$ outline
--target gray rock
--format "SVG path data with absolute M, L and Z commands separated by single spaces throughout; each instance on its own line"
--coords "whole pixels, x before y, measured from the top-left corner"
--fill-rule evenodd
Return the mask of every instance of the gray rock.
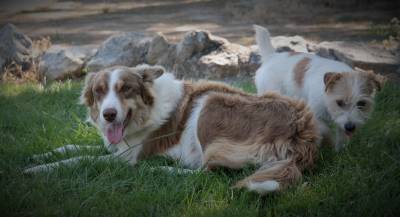
M 131 32 L 113 36 L 112 36 L 102 43 L 102 44 L 95 54 L 89 61 L 87 64 L 88 71 L 96 71 L 105 67 L 108 67 L 116 65 L 133 66 L 145 62 L 151 40 L 151 38 L 139 33 Z
M 168 48 L 173 45 L 169 43 L 165 37 L 162 33 L 157 33 L 157 35 L 151 40 L 146 58 L 147 63 L 152 64 L 157 64 L 159 63 L 161 58 L 162 58 L 166 55 L 166 51 L 170 49 Z
M 225 39 L 211 35 L 208 31 L 191 31 L 186 33 L 182 41 L 178 44 L 176 49 L 177 53 L 177 62 L 182 62 L 188 59 L 193 58 L 197 58 L 201 56 L 211 52 L 219 48 L 223 44 L 229 43 Z
M 75 57 L 85 62 L 89 60 L 90 58 L 94 56 L 97 51 L 98 46 L 94 45 L 85 45 L 81 46 L 75 46 L 67 47 L 66 49 Z
M 293 36 L 289 37 L 285 36 L 277 36 L 271 38 L 271 42 L 277 52 L 285 52 L 289 51 L 300 52 L 308 53 L 315 45 L 314 43 L 306 40 L 303 37 L 299 36 Z
M 82 75 L 82 69 L 85 63 L 89 58 L 95 54 L 96 50 L 96 46 L 92 45 L 79 46 L 63 47 L 65 46 L 54 45 L 47 50 L 41 58 L 39 65 L 39 70 L 47 79 L 52 80 L 62 80 L 69 77 L 77 77 Z
M 92 57 L 94 56 L 97 51 L 98 46 L 88 44 L 90 45 L 74 46 L 69 46 L 57 45 L 53 45 L 46 51 L 49 52 L 53 52 L 62 50 L 66 50 L 75 57 L 83 61 L 87 61 Z
M 0 30 L 0 73 L 1 75 L 3 70 L 4 64 L 14 61 L 20 65 L 25 65 L 31 62 L 33 57 L 32 54 L 32 42 L 30 38 L 19 31 L 14 25 L 10 24 L 5 24 Z
M 176 59 L 173 70 L 179 78 L 200 78 L 224 80 L 232 80 L 254 74 L 255 70 L 260 64 L 252 60 L 251 55 L 251 51 L 249 48 L 236 44 L 231 43 L 225 39 L 212 35 L 208 32 L 204 31 L 191 31 L 186 34 L 184 38 L 176 47 Z
M 224 52 L 214 52 L 204 56 L 200 58 L 198 63 L 201 74 L 198 76 L 210 79 L 216 79 L 220 80 L 229 77 L 236 77 L 239 72 L 239 60 L 238 55 L 232 53 Z
M 176 60 L 176 49 L 177 45 L 175 44 L 169 43 L 163 34 L 159 33 L 157 33 L 157 35 L 151 40 L 146 58 L 146 62 L 149 64 L 154 65 L 160 65 L 164 66 L 167 70 L 172 70 Z
M 51 48 L 43 55 L 39 64 L 39 71 L 44 75 L 45 75 L 48 80 L 61 80 L 67 77 L 76 75 L 80 73 L 84 63 L 82 60 L 73 55 L 74 54 L 67 49 Z
M 186 33 L 184 37 L 181 42 L 176 45 L 176 58 L 173 69 L 177 76 L 181 78 L 203 78 L 210 74 L 203 70 L 202 64 L 200 60 L 203 56 L 207 55 L 217 50 L 225 42 L 222 38 L 212 36 L 209 32 L 205 31 L 191 31 Z
M 0 76 L 2 73 L 3 67 L 6 62 L 5 59 L 4 60 L 1 56 L 0 58 Z
M 352 66 L 353 66 L 368 70 L 373 70 L 376 72 L 384 74 L 394 73 L 400 65 L 400 53 L 394 53 L 379 47 L 373 46 L 363 43 L 354 43 L 335 41 L 337 42 L 322 42 L 316 46 L 316 53 L 321 56 L 324 57 L 344 62 Z

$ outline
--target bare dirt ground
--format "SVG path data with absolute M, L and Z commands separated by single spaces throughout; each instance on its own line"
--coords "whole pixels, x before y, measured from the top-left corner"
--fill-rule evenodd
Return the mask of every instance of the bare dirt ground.
M 268 27 L 273 35 L 300 35 L 310 40 L 317 41 L 331 41 L 335 40 L 350 41 L 362 41 L 383 40 L 382 36 L 371 33 L 371 25 L 386 24 L 396 15 L 397 7 L 374 8 L 355 10 L 349 9 L 345 10 L 337 9 L 316 11 L 311 4 L 306 7 L 300 5 L 299 10 L 287 9 L 280 7 L 267 9 L 264 16 L 258 17 L 260 13 L 254 15 L 249 8 L 249 4 L 240 4 L 244 1 L 216 0 L 212 1 L 200 0 L 153 0 L 149 1 L 99 0 L 68 1 L 56 0 L 8 0 L 0 2 L 0 26 L 6 23 L 13 23 L 25 33 L 34 38 L 49 36 L 53 44 L 77 45 L 88 44 L 98 44 L 111 35 L 122 32 L 135 31 L 148 33 L 161 32 L 171 41 L 177 41 L 182 38 L 183 34 L 189 30 L 204 29 L 209 31 L 216 35 L 224 37 L 233 42 L 245 45 L 254 44 L 252 24 L 257 23 Z

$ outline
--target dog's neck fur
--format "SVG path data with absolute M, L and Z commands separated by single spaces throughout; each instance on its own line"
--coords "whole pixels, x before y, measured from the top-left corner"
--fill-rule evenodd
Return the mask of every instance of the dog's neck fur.
M 156 128 L 160 127 L 170 116 L 173 111 L 174 111 L 181 100 L 184 94 L 184 89 L 183 91 L 184 86 L 182 81 L 176 79 L 171 73 L 166 73 L 154 81 L 154 106 L 151 115 L 151 117 L 147 124 Z
M 143 138 L 141 140 L 147 137 L 148 134 L 161 127 L 169 118 L 181 100 L 183 96 L 183 82 L 175 79 L 173 75 L 169 73 L 166 73 L 154 81 L 153 88 L 154 104 L 152 109 L 151 114 L 149 119 L 139 131 L 131 129 L 127 129 L 131 132 L 127 132 L 126 139 L 136 138 Z

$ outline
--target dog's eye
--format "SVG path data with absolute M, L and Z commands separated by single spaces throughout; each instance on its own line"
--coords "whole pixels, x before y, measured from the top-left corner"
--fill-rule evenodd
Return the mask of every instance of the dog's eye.
M 357 103 L 357 107 L 361 108 L 365 107 L 367 103 L 364 101 L 358 101 Z
M 95 95 L 100 96 L 104 94 L 105 92 L 103 88 L 101 87 L 97 87 L 95 90 Z
M 339 107 L 343 107 L 345 104 L 343 100 L 336 100 L 336 102 Z
M 120 91 L 125 92 L 130 92 L 132 89 L 132 87 L 127 85 L 123 85 L 120 90 Z

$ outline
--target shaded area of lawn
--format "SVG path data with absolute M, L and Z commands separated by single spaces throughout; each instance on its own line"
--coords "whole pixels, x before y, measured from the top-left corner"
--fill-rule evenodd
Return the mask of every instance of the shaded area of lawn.
M 97 162 L 85 162 L 73 168 L 63 168 L 53 173 L 28 176 L 22 174 L 20 169 L 34 162 L 27 159 L 33 154 L 41 153 L 66 144 L 101 144 L 101 140 L 95 129 L 85 123 L 85 109 L 77 104 L 81 84 L 76 82 L 54 83 L 44 88 L 37 85 L 18 85 L 0 84 L 0 213 L 4 216 L 400 216 L 400 87 L 388 84 L 378 96 L 376 109 L 371 119 L 354 137 L 349 147 L 338 154 L 327 148 L 322 148 L 316 170 L 306 174 L 304 181 L 280 194 L 274 194 L 263 197 L 244 191 L 233 190 L 229 187 L 238 180 L 251 172 L 251 167 L 240 171 L 221 170 L 211 173 L 204 173 L 182 176 L 170 175 L 160 171 L 152 171 L 148 168 L 160 165 L 175 165 L 172 161 L 158 157 L 145 161 L 134 167 L 130 167 L 118 162 L 108 164 Z M 254 91 L 254 86 L 243 83 L 242 88 L 248 91 Z M 64 157 L 57 156 L 48 160 L 50 162 Z M 90 154 L 104 154 L 104 152 Z

